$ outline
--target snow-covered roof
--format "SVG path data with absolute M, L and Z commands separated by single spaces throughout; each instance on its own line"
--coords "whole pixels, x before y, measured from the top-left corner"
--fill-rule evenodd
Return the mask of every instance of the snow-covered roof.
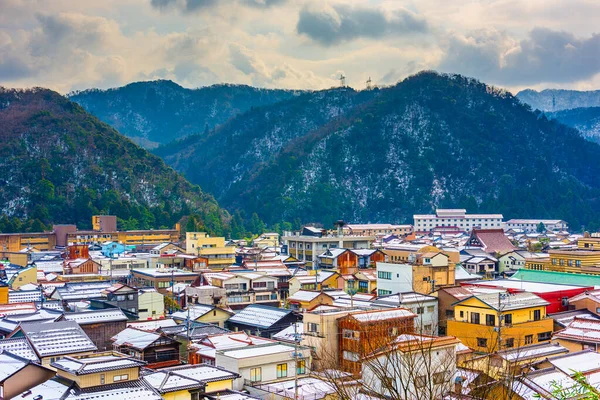
M 32 399 L 61 399 L 64 394 L 70 389 L 70 385 L 67 385 L 60 381 L 54 378 L 40 384 L 15 397 L 17 398 Z
M 67 397 L 62 397 L 66 400 L 121 400 L 125 399 L 130 400 L 160 400 L 163 398 L 140 381 L 130 381 L 122 383 L 107 385 L 103 391 L 101 386 L 99 390 L 87 391 L 71 391 Z
M 157 333 L 142 331 L 137 329 L 131 328 L 127 328 L 111 338 L 114 345 L 118 346 L 122 346 L 124 345 L 142 350 L 149 346 L 161 337 L 161 335 Z
M 336 392 L 336 388 L 330 383 L 324 380 L 319 379 L 315 377 L 306 377 L 297 379 L 298 399 L 319 399 L 326 398 L 328 394 L 333 394 Z M 294 379 L 284 381 L 276 382 L 260 385 L 259 388 L 270 393 L 274 393 L 284 398 L 295 398 L 295 384 Z
M 508 361 L 525 360 L 533 358 L 545 357 L 563 353 L 568 353 L 569 350 L 564 347 L 557 344 L 549 343 L 544 343 L 540 344 L 521 347 L 516 349 L 504 350 L 497 353 L 500 357 Z
M 17 338 L 13 338 L 5 339 L 0 340 L 0 350 L 10 352 L 20 357 L 36 362 L 40 361 L 38 357 L 26 338 L 22 337 Z
M 145 331 L 153 332 L 165 327 L 172 327 L 177 326 L 177 322 L 170 318 L 168 319 L 161 319 L 145 321 L 133 321 L 127 323 L 127 327 L 131 327 L 137 329 Z
M 322 294 L 326 294 L 325 292 L 317 291 L 299 290 L 292 295 L 287 298 L 288 301 L 309 302 L 315 299 L 320 295 Z
M 348 317 L 353 318 L 360 322 L 382 321 L 385 320 L 399 318 L 403 318 L 416 317 L 416 315 L 409 310 L 402 308 L 397 308 L 399 309 L 384 310 L 364 311 L 366 312 L 353 313 Z
M 589 371 L 595 371 L 600 369 L 600 354 L 590 350 L 585 350 L 556 357 L 549 358 L 548 360 L 551 364 L 565 373 L 571 375 L 575 371 L 585 373 Z
M 273 339 L 278 340 L 289 342 L 299 341 L 302 337 L 303 333 L 303 326 L 304 326 L 302 322 L 297 322 L 279 332 L 272 336 Z M 294 325 L 296 326 L 294 329 Z
M 83 375 L 106 371 L 110 371 L 131 368 L 141 367 L 147 364 L 145 362 L 134 358 L 121 355 L 116 355 L 112 354 L 110 355 L 94 356 L 81 358 L 69 357 L 65 357 L 50 364 L 55 368 L 68 372 L 75 375 Z
M 187 320 L 189 316 L 189 320 L 195 320 L 205 315 L 214 309 L 216 306 L 199 304 L 195 304 L 187 309 L 188 310 L 183 310 L 173 313 L 172 316 L 173 319 L 182 320 Z
M 281 309 L 279 308 L 253 304 L 255 305 L 249 305 L 238 313 L 229 318 L 228 322 L 230 322 L 259 327 L 267 328 L 273 325 L 285 317 L 292 312 L 291 310 Z
M 38 354 L 43 357 L 58 355 L 84 352 L 97 350 L 98 349 L 77 323 L 73 321 L 59 321 L 48 324 L 43 324 L 35 322 L 25 323 L 21 324 L 22 331 Z
M 17 291 L 11 290 L 9 292 L 9 304 L 15 303 L 32 302 L 38 302 L 42 300 L 42 295 L 39 289 L 33 290 L 21 290 Z
M 66 313 L 64 316 L 65 320 L 74 321 L 81 325 L 97 323 L 127 321 L 128 319 L 127 317 L 120 308 L 111 309 L 93 310 L 71 313 Z
M 239 375 L 221 368 L 204 364 L 199 364 L 195 365 L 190 365 L 168 368 L 149 374 L 145 375 L 141 378 L 161 394 L 176 391 L 204 387 L 207 383 L 212 382 L 226 380 L 232 380 L 240 376 Z
M 271 355 L 281 353 L 290 353 L 290 358 L 292 357 L 291 353 L 294 351 L 294 347 L 290 345 L 280 344 L 269 344 L 261 346 L 251 346 L 240 349 L 228 350 L 222 352 L 223 355 L 228 357 L 237 359 L 248 358 L 267 355 Z

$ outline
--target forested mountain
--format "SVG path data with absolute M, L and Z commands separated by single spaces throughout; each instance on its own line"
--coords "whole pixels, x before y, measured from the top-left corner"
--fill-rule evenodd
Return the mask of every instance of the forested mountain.
M 600 90 L 594 91 L 584 91 L 553 89 L 547 89 L 539 92 L 531 89 L 526 89 L 518 93 L 517 97 L 523 102 L 530 105 L 534 110 L 538 109 L 542 111 L 548 111 L 552 112 L 557 111 L 577 108 L 600 107 Z
M 97 117 L 145 148 L 152 148 L 192 134 L 200 134 L 224 123 L 234 116 L 255 107 L 270 104 L 293 97 L 300 92 L 285 90 L 275 90 L 256 88 L 243 85 L 216 85 L 195 89 L 185 89 L 170 80 L 153 81 L 132 83 L 123 87 L 106 90 L 93 89 L 70 93 L 69 97 Z
M 600 143 L 600 107 L 589 107 L 587 108 L 578 108 L 567 110 L 563 110 L 556 112 L 547 112 L 546 115 L 550 118 L 555 119 L 568 126 L 575 128 L 580 131 L 585 138 Z
M 55 92 L 46 89 L 20 90 L 0 88 L 0 231 L 40 231 L 54 223 L 76 223 L 80 228 L 90 227 L 92 214 L 107 213 L 118 215 L 120 229 L 171 227 L 185 215 L 197 213 L 204 222 L 204 228 L 216 233 L 222 233 L 228 221 L 228 214 L 219 208 L 213 197 L 202 192 L 199 187 L 188 182 L 160 159 L 141 148 L 95 117 L 90 115 L 80 106 Z
M 371 91 L 357 92 L 350 89 L 335 89 L 302 95 L 290 100 L 244 113 L 206 136 L 195 136 L 174 145 L 159 149 L 158 153 L 195 183 L 200 183 L 215 195 L 226 208 L 246 210 L 246 216 L 255 211 L 268 223 L 299 219 L 329 224 L 340 217 L 348 221 L 375 222 L 410 222 L 413 213 L 430 211 L 436 207 L 465 207 L 471 212 L 501 212 L 508 218 L 559 218 L 567 220 L 576 230 L 584 224 L 600 225 L 600 146 L 588 142 L 576 131 L 533 111 L 511 94 L 466 77 L 425 72 L 406 79 L 394 87 Z

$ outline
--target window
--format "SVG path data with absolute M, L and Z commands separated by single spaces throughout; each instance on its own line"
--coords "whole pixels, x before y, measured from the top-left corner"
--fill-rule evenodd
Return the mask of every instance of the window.
M 512 323 L 512 314 L 506 314 L 505 313 L 504 318 L 505 325 L 511 325 Z
M 307 323 L 307 328 L 308 332 L 317 333 L 318 333 L 319 329 L 319 324 L 311 323 Z
M 115 375 L 113 378 L 113 382 L 118 382 L 124 380 L 128 380 L 128 374 L 125 374 L 121 375 Z
M 105 384 L 105 374 L 101 374 L 100 377 L 100 382 L 101 384 Z
M 447 373 L 445 372 L 438 372 L 433 374 L 433 383 L 436 384 L 441 384 L 447 382 L 449 379 L 449 377 Z
M 287 377 L 287 363 L 282 363 L 284 364 L 277 364 L 276 368 L 277 370 L 277 378 L 283 378 Z
M 378 271 L 378 278 L 381 279 L 391 280 L 392 279 L 392 275 L 391 272 L 382 271 Z
M 535 321 L 539 321 L 541 318 L 541 312 L 538 308 L 538 310 L 534 310 L 533 315 L 534 322 Z
M 358 331 L 351 330 L 347 329 L 343 329 L 343 336 L 346 340 L 347 339 L 359 340 L 360 336 L 360 332 Z
M 253 288 L 265 288 L 267 287 L 267 283 L 265 282 L 253 282 Z
M 514 347 L 514 338 L 508 338 L 510 339 L 506 339 L 505 344 L 505 345 L 507 348 L 511 348 Z
M 471 316 L 471 320 L 470 322 L 474 324 L 480 324 L 480 314 L 478 313 L 471 313 L 470 318 Z
M 581 260 L 576 260 L 575 263 L 577 267 L 581 267 Z
M 495 315 L 491 314 L 486 314 L 486 325 L 489 326 L 495 326 Z
M 429 313 L 433 313 L 435 310 L 435 306 L 431 305 L 433 306 L 427 306 L 427 312 Z
M 533 335 L 526 335 L 525 338 L 525 342 L 526 346 L 528 344 L 532 344 L 533 342 Z
M 379 289 L 378 290 L 378 295 L 381 296 L 391 294 L 392 292 L 391 290 Z
M 423 375 L 421 376 L 417 376 L 415 380 L 415 385 L 417 388 L 421 388 L 426 386 L 427 378 L 427 376 Z
M 297 373 L 298 375 L 307 373 L 306 372 L 306 364 L 305 360 L 299 360 L 297 363 Z
M 343 359 L 349 361 L 357 362 L 359 360 L 359 356 L 358 353 L 348 351 L 344 350 L 346 351 L 343 351 Z
M 432 325 L 431 324 L 427 324 L 423 326 L 423 330 L 427 332 L 431 332 L 432 328 Z
M 543 332 L 538 334 L 538 342 L 540 341 L 544 341 L 552 339 L 551 338 L 552 333 L 548 331 L 549 332 Z
M 128 300 L 134 300 L 134 294 L 130 294 L 128 295 L 127 296 Z
M 464 311 L 460 311 L 459 314 L 460 318 L 464 318 Z
M 485 338 L 477 338 L 477 346 L 480 347 L 487 347 L 487 339 Z
M 424 307 L 417 307 L 416 312 L 418 314 L 424 314 Z
M 125 295 L 118 295 L 117 297 L 117 301 L 125 301 L 126 297 Z
M 262 370 L 259 366 L 258 368 L 251 368 L 250 373 L 250 381 L 253 382 L 260 382 L 262 379 Z

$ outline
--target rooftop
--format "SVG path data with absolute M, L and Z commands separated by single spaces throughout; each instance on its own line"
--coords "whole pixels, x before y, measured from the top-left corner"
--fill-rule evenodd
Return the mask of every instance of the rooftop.
M 135 368 L 145 366 L 146 362 L 118 353 L 100 353 L 99 355 L 95 355 L 84 357 L 65 357 L 50 364 L 56 368 L 75 375 L 85 375 L 100 372 L 117 370 L 129 368 Z
M 240 376 L 239 375 L 221 368 L 204 364 L 190 365 L 168 368 L 145 375 L 141 378 L 161 394 L 182 390 L 189 389 L 201 388 L 210 382 L 234 379 Z
M 236 314 L 229 318 L 228 322 L 236 323 L 264 328 L 270 327 L 291 313 L 293 312 L 290 310 L 260 305 L 253 304 L 248 306 Z
M 600 275 L 579 274 L 547 271 L 543 271 L 524 269 L 519 269 L 509 280 L 534 282 L 538 282 L 580 286 L 588 287 L 595 286 L 600 286 Z
M 120 322 L 129 320 L 120 308 L 111 309 L 93 310 L 71 313 L 67 313 L 64 315 L 64 319 L 70 321 L 74 321 L 81 325 L 110 322 Z
M 546 306 L 551 304 L 535 294 L 526 292 L 525 292 L 511 294 L 505 293 L 476 294 L 473 296 L 489 306 L 491 308 L 495 310 L 501 309 L 503 311 L 510 310 L 514 310 L 533 307 Z
M 161 337 L 162 335 L 158 333 L 143 331 L 133 328 L 127 328 L 111 338 L 114 345 L 119 346 L 127 346 L 142 350 L 148 347 Z
M 42 357 L 67 354 L 78 353 L 97 350 L 95 345 L 75 321 L 58 321 L 50 324 L 46 324 L 35 322 L 29 322 L 21 324 L 20 328 L 38 354 Z
M 4 339 L 0 340 L 0 350 L 10 352 L 16 355 L 29 360 L 36 362 L 40 361 L 37 355 L 26 338 L 22 337 L 12 338 Z
M 257 346 L 251 346 L 240 349 L 228 350 L 222 351 L 222 355 L 232 358 L 239 359 L 256 357 L 260 356 L 271 355 L 281 353 L 287 353 L 292 357 L 291 353 L 294 351 L 294 347 L 290 345 L 274 343 Z

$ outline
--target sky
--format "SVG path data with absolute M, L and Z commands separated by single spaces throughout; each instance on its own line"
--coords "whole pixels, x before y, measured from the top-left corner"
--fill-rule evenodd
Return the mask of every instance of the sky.
M 348 85 L 362 90 L 369 78 L 377 85 L 390 85 L 421 70 L 460 73 L 515 92 L 524 88 L 560 88 L 584 90 L 600 89 L 600 1 L 596 0 L 0 0 L 0 87 L 46 87 L 65 93 L 74 90 L 116 87 L 135 81 L 169 79 L 190 88 L 220 83 L 236 83 L 271 88 L 321 89 L 339 85 L 338 77 L 343 74 Z

